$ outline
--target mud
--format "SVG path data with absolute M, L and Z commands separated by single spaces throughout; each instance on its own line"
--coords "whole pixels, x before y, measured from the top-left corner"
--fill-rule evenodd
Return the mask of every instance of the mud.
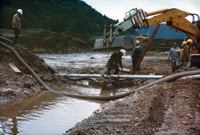
M 0 48 L 0 91 L 1 89 L 0 96 L 0 103 L 3 103 L 21 97 L 34 93 L 38 92 L 42 89 L 43 89 L 36 80 L 31 74 L 26 67 L 22 65 L 12 53 L 3 48 Z M 61 86 L 65 86 L 74 83 L 53 74 L 56 72 L 56 71 L 46 64 L 43 59 L 42 59 L 36 55 L 25 49 L 21 47 L 17 47 L 19 48 L 15 48 L 22 57 L 33 69 L 49 87 L 53 88 Z M 22 73 L 16 73 L 9 67 L 9 63 L 13 63 L 18 69 L 22 71 Z
M 91 38 L 84 35 L 79 34 L 66 31 L 67 32 L 58 33 L 50 31 L 43 30 L 43 31 L 36 33 L 21 35 L 20 36 L 19 40 L 19 44 L 27 48 L 32 52 L 37 53 L 64 53 L 81 52 L 85 52 L 92 51 L 93 46 L 94 42 L 94 39 Z M 12 40 L 14 40 L 14 39 L 13 35 L 4 35 L 7 37 Z
M 103 105 L 103 106 L 93 113 L 93 115 L 79 123 L 78 122 L 74 128 L 68 130 L 66 133 L 71 135 L 84 134 L 90 135 L 96 134 L 100 135 L 109 134 L 149 135 L 153 134 L 158 135 L 198 135 L 200 132 L 200 87 L 199 89 L 200 81 L 198 80 L 193 80 L 187 79 L 185 80 L 178 80 L 171 82 L 166 82 L 138 92 L 125 98 L 109 102 Z M 0 86 L 1 94 L 0 96 L 1 102 L 5 102 L 31 94 L 39 91 L 42 89 L 26 68 L 22 66 L 10 52 L 1 48 L 0 66 Z M 17 50 L 24 59 L 39 75 L 51 88 L 61 86 L 65 86 L 76 84 L 73 82 L 54 74 L 59 67 L 55 69 L 53 69 L 48 65 L 44 63 L 43 59 L 42 59 L 23 48 L 16 48 Z M 170 65 L 170 61 L 167 60 L 167 52 L 162 53 L 154 52 L 149 52 L 141 64 L 140 71 L 136 74 L 156 74 L 167 75 L 172 74 Z M 100 73 L 105 66 L 104 65 L 109 57 L 109 54 L 101 60 L 95 57 L 89 57 L 90 60 L 96 60 L 102 64 L 92 67 L 91 61 L 86 60 L 89 66 L 75 67 L 73 69 L 69 66 L 67 72 L 70 73 Z M 123 62 L 124 68 L 130 71 L 131 67 L 131 60 L 129 55 L 124 57 L 123 58 Z M 21 74 L 17 74 L 7 66 L 10 63 L 14 63 L 22 72 Z M 144 84 L 154 80 L 143 80 L 144 82 L 140 80 L 134 80 Z
M 200 131 L 200 97 L 199 90 L 200 80 L 178 80 L 174 82 L 166 82 L 138 92 L 128 97 L 105 104 L 99 109 L 93 113 L 93 115 L 79 123 L 77 123 L 75 127 L 67 131 L 66 134 L 73 135 L 81 134 L 82 135 L 91 135 L 95 134 L 102 135 L 108 134 L 121 135 L 160 135 L 199 135 Z
M 74 128 L 69 129 L 64 135 L 91 135 L 95 134 L 102 135 L 111 135 L 109 134 L 118 135 L 184 135 L 199 135 L 200 133 L 200 87 L 199 89 L 200 81 L 196 80 L 187 79 L 185 80 L 181 79 L 176 81 L 162 83 L 141 91 L 136 92 L 128 97 L 110 102 L 105 104 L 100 108 L 93 113 L 90 117 L 76 124 Z M 167 52 L 157 53 L 159 52 L 148 52 L 141 65 L 140 71 L 136 74 L 158 74 L 167 75 L 172 74 L 171 70 L 170 61 L 167 60 Z M 126 69 L 131 69 L 130 60 L 129 58 L 123 58 L 123 62 Z M 147 83 L 154 80 L 144 80 L 143 84 Z M 188 70 L 193 70 L 198 69 L 194 67 Z M 140 84 L 141 86 L 141 80 L 139 80 Z

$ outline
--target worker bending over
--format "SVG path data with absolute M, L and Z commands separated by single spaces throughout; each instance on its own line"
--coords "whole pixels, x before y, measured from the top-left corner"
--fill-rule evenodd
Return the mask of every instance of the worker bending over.
M 116 53 L 113 53 L 108 61 L 106 66 L 108 71 L 108 74 L 118 74 L 119 72 L 119 68 L 120 66 L 122 71 L 123 71 L 122 58 L 123 55 L 126 55 L 126 51 L 123 49 L 121 49 L 120 52 Z
M 103 79 L 105 74 L 109 75 L 114 74 L 118 74 L 120 70 L 119 69 L 120 66 L 122 71 L 123 69 L 122 60 L 122 56 L 125 55 L 126 55 L 126 51 L 123 49 L 122 49 L 117 53 L 113 53 L 110 57 L 110 58 L 107 63 L 106 65 L 106 69 L 102 71 L 104 72 L 101 73 L 101 75 Z
M 135 67 L 143 51 L 143 48 L 140 44 L 139 40 L 136 40 L 136 46 L 134 46 L 131 54 L 132 61 L 133 71 Z M 139 68 L 138 66 L 137 71 L 139 71 L 140 66 Z

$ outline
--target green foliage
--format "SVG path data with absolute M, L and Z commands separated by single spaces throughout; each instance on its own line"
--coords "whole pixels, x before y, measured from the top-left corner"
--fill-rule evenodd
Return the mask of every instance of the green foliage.
M 118 22 L 115 20 L 113 20 L 101 14 L 81 0 L 3 0 L 0 4 L 0 21 L 1 19 L 0 26 L 2 28 L 11 28 L 11 23 L 12 17 L 16 12 L 17 9 L 20 8 L 23 10 L 23 14 L 21 17 L 22 29 L 25 28 L 40 28 L 57 32 L 69 31 L 71 32 L 80 33 L 86 35 L 94 36 L 95 35 L 102 35 L 104 25 L 112 24 L 116 24 Z

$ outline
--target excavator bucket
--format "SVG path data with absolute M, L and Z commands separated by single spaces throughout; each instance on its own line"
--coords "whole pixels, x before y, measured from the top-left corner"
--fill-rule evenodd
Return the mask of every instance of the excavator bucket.
M 147 38 L 148 40 L 148 36 L 144 35 L 146 36 L 141 35 L 137 36 L 129 36 L 125 35 L 127 36 L 119 36 L 115 37 L 113 41 L 110 44 L 109 40 L 106 40 L 104 43 L 104 39 L 96 39 L 95 41 L 94 48 L 92 49 L 97 50 L 106 50 L 119 49 L 117 48 L 122 49 L 120 48 L 128 49 L 132 49 L 135 44 L 136 40 L 139 40 L 142 45 L 146 40 Z
M 135 40 L 133 37 L 127 36 L 119 36 L 115 37 L 115 38 L 111 44 L 109 41 L 110 40 L 106 40 L 105 44 L 103 39 L 96 39 L 94 47 L 94 50 L 99 50 L 108 49 L 112 49 L 123 48 L 128 49 L 133 47 Z

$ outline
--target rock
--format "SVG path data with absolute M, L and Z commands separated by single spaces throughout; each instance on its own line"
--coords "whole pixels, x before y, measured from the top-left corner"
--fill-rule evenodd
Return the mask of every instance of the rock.
M 182 121 L 182 124 L 187 125 L 187 122 L 186 121 Z
M 90 59 L 95 59 L 95 57 L 91 57 Z
M 190 114 L 185 115 L 192 119 L 194 117 Z
M 24 87 L 28 88 L 32 88 L 30 87 L 34 85 L 34 82 L 31 80 L 24 80 Z

